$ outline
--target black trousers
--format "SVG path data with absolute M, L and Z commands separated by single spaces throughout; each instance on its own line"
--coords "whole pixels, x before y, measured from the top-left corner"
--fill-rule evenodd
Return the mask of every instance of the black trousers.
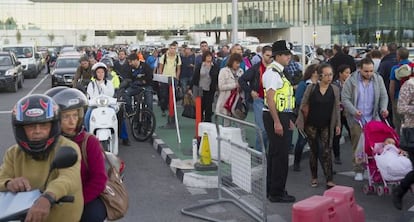
M 279 113 L 279 118 L 283 128 L 283 136 L 279 136 L 275 134 L 274 126 L 274 122 L 272 117 L 269 111 L 263 111 L 263 120 L 266 132 L 268 136 L 269 142 L 269 146 L 267 156 L 267 194 L 271 196 L 281 196 L 285 195 L 285 187 L 287 179 L 288 174 L 289 150 L 291 143 L 292 130 L 289 130 L 289 122 L 293 117 L 292 113 Z
M 411 187 L 412 184 L 414 184 L 414 170 L 412 170 L 400 181 L 400 185 L 405 194 Z M 408 152 L 409 158 L 413 166 L 414 166 L 414 152 Z
M 335 159 L 340 157 L 340 142 L 341 134 L 339 135 L 334 135 L 333 142 L 332 146 Z M 350 129 L 349 127 L 345 116 L 341 114 L 341 132 L 342 132 L 344 125 L 347 130 L 349 134 L 349 138 L 350 136 Z
M 204 91 L 203 89 L 203 95 L 201 99 L 202 104 L 202 115 L 204 114 L 203 122 L 211 122 L 212 120 L 211 118 L 213 113 L 212 110 L 212 105 L 214 100 L 214 96 L 215 92 L 213 91 Z

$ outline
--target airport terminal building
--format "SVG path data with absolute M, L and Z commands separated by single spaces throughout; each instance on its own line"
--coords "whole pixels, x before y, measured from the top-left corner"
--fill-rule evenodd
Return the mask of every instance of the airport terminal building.
M 88 36 L 83 42 L 93 44 L 108 40 L 108 32 L 116 33 L 115 38 L 111 38 L 111 42 L 117 42 L 121 43 L 135 41 L 142 35 L 146 37 L 172 35 L 170 36 L 202 35 L 215 39 L 217 43 L 224 39 L 230 39 L 232 12 L 232 2 L 228 0 L 195 1 L 185 0 L 170 1 L 166 0 L 121 0 L 116 2 L 107 0 L 80 0 L 75 2 L 68 0 L 5 0 L 0 3 L 0 43 L 4 44 L 6 39 L 10 42 L 14 42 L 17 28 L 21 33 L 23 38 L 43 42 L 47 40 L 47 36 L 52 32 L 55 37 L 54 41 L 66 43 L 72 41 L 81 42 L 81 36 Z M 269 42 L 283 38 L 289 39 L 294 42 L 301 42 L 302 25 L 304 29 L 303 36 L 305 44 L 328 44 L 332 43 L 353 44 L 377 43 L 377 36 L 380 43 L 393 41 L 401 43 L 412 43 L 414 36 L 414 12 L 414 0 L 289 0 L 245 1 L 239 0 L 237 4 L 238 22 L 238 30 L 248 36 L 256 36 L 262 42 Z M 34 39 L 38 37 L 33 32 L 43 35 L 43 39 Z M 11 17 L 15 20 L 15 24 L 5 20 Z

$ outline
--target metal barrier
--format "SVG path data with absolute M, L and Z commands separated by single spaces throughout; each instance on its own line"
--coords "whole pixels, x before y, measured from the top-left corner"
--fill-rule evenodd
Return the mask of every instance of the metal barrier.
M 232 203 L 256 220 L 266 222 L 267 218 L 266 204 L 267 200 L 266 195 L 266 175 L 267 169 L 265 148 L 264 148 L 262 135 L 259 127 L 251 123 L 220 114 L 215 114 L 215 120 L 217 132 L 218 152 L 218 198 L 185 208 L 181 210 L 182 214 L 210 221 L 222 221 L 218 219 L 193 212 L 192 211 L 216 204 L 225 203 Z M 219 124 L 219 118 L 227 121 L 231 123 L 235 123 L 240 127 L 247 127 L 255 129 L 260 141 L 262 153 L 248 147 L 248 144 L 243 142 L 236 142 L 230 138 L 223 136 Z M 222 158 L 223 152 L 228 152 L 230 155 L 230 160 L 226 162 Z M 223 198 L 223 191 L 233 198 Z

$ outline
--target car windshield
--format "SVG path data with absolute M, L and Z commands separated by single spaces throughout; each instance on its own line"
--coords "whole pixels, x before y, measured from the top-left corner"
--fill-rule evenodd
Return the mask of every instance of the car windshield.
M 28 58 L 32 57 L 33 53 L 33 49 L 30 47 L 4 47 L 3 50 L 6 51 L 10 51 L 14 52 L 14 53 L 17 57 L 18 58 Z
M 75 58 L 66 58 L 64 59 L 58 59 L 56 64 L 56 68 L 74 68 L 78 67 L 79 63 L 79 59 Z
M 12 62 L 10 57 L 8 56 L 0 56 L 0 66 L 8 66 L 12 65 Z

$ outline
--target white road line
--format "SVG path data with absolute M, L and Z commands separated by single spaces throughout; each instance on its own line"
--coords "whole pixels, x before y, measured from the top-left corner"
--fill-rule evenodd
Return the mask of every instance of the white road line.
M 30 95 L 44 82 L 48 77 L 48 75 L 44 76 L 39 82 L 39 83 L 34 86 L 33 89 L 28 92 L 26 96 Z M 10 111 L 0 111 L 0 114 L 9 114 L 12 112 Z
M 45 75 L 39 82 L 34 88 L 33 86 L 33 89 L 25 96 L 31 95 L 43 82 L 44 81 L 48 78 L 48 75 Z

